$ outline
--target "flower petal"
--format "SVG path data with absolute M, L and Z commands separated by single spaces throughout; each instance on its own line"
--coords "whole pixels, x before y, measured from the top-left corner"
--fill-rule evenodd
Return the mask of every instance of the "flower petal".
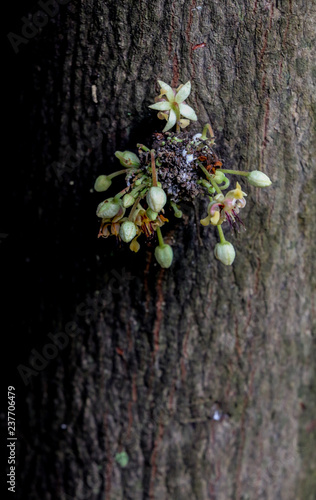
M 207 217 L 201 220 L 200 219 L 200 223 L 204 226 L 208 226 L 210 222 L 210 218 L 211 219 L 209 215 Z
M 216 211 L 212 217 L 210 217 L 210 222 L 211 220 L 212 225 L 217 225 L 218 222 L 220 218 L 220 214 L 219 211 Z
M 164 120 L 168 121 L 168 117 L 169 117 L 168 113 L 159 112 L 157 115 L 158 119 L 163 120 Z
M 167 84 L 164 82 L 160 80 L 158 80 L 158 82 L 160 86 L 162 92 L 161 93 L 165 95 L 166 95 L 167 99 L 172 102 L 174 101 L 174 92 L 172 88 Z
M 149 106 L 149 108 L 156 110 L 163 111 L 165 111 L 171 109 L 171 105 L 170 102 L 166 101 L 161 101 Z
M 183 103 L 179 105 L 180 113 L 184 117 L 189 119 L 195 121 L 197 120 L 197 116 L 193 109 L 189 106 Z
M 177 93 L 175 99 L 175 101 L 179 104 L 183 102 L 189 95 L 191 91 L 191 83 L 189 80 L 187 83 L 183 85 Z
M 165 127 L 162 132 L 165 132 L 169 130 L 175 125 L 176 121 L 176 113 L 171 109 L 169 114 L 169 118 L 167 123 Z
M 130 249 L 131 250 L 136 253 L 138 252 L 140 248 L 140 244 L 138 243 L 137 238 L 139 236 L 136 236 L 132 241 L 129 247 Z
M 190 120 L 186 119 L 180 119 L 180 127 L 183 128 L 187 127 L 190 123 Z

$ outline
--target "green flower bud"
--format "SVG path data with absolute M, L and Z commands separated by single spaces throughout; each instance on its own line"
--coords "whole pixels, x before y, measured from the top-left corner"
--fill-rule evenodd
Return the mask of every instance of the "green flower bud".
M 101 175 L 97 177 L 97 178 L 94 185 L 94 189 L 98 192 L 106 191 L 111 185 L 112 183 L 111 179 L 110 179 L 105 175 Z
M 119 234 L 122 240 L 127 243 L 131 241 L 136 235 L 136 226 L 133 222 L 129 221 L 126 221 L 121 225 Z
M 166 244 L 162 244 L 164 245 L 157 246 L 155 249 L 155 258 L 162 268 L 168 268 L 171 266 L 173 259 L 173 251 L 170 245 Z
M 219 170 L 216 170 L 216 171 L 215 175 L 213 179 L 216 183 L 221 184 L 226 178 L 224 173 Z
M 120 200 L 116 200 L 112 197 L 100 203 L 97 208 L 97 212 L 96 213 L 98 217 L 103 218 L 111 218 L 115 216 L 119 211 L 121 206 L 121 204 Z
M 250 173 L 247 177 L 246 177 L 249 183 L 254 186 L 257 187 L 267 187 L 272 184 L 272 183 L 268 176 L 262 172 L 256 170 L 251 172 Z
M 122 200 L 122 204 L 124 208 L 127 208 L 133 205 L 135 201 L 135 199 L 130 193 L 126 193 L 128 194 L 125 194 Z
M 210 183 L 204 179 L 201 179 L 196 182 L 204 187 L 208 188 L 212 187 Z
M 226 241 L 221 243 L 217 243 L 215 247 L 214 252 L 215 257 L 219 260 L 225 265 L 231 265 L 233 262 L 235 258 L 235 250 L 233 246 L 230 242 Z
M 139 166 L 140 162 L 140 161 L 136 154 L 133 153 L 129 151 L 125 151 L 123 152 L 117 151 L 116 153 L 115 151 L 115 155 L 120 161 L 121 165 L 125 166 L 126 167 Z
M 155 187 L 151 187 L 147 193 L 146 198 L 148 205 L 153 211 L 158 213 L 164 206 L 166 204 L 167 198 L 166 194 L 162 188 L 153 186 Z
M 156 219 L 158 215 L 158 213 L 154 211 L 150 208 L 149 207 L 146 211 L 146 213 L 150 221 L 152 221 L 156 220 Z
M 182 211 L 180 210 L 176 204 L 177 203 L 171 202 L 171 205 L 174 211 L 174 214 L 176 218 L 181 218 L 183 215 Z

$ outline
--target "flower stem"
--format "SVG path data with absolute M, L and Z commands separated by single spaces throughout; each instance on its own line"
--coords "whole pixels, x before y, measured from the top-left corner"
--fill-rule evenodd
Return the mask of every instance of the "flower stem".
M 212 179 L 212 177 L 206 169 L 202 164 L 202 163 L 198 161 L 198 164 L 201 169 L 204 173 L 208 180 L 211 181 Z
M 207 131 L 209 132 L 211 140 L 214 140 L 215 138 L 213 130 L 210 124 L 206 124 L 203 129 L 202 135 L 201 138 L 202 140 L 206 140 L 207 138 Z
M 142 144 L 138 143 L 137 146 L 138 148 L 146 152 L 148 152 L 151 150 Z
M 218 194 L 222 194 L 222 191 L 218 185 L 213 179 L 213 177 L 206 169 L 201 163 L 201 162 L 198 161 L 198 164 L 199 166 L 202 170 L 206 176 L 207 178 L 211 183 L 214 188 Z
M 163 246 L 164 244 L 164 242 L 160 227 L 158 226 L 156 229 L 157 234 L 158 238 L 159 246 Z
M 117 200 L 119 199 L 129 191 L 130 187 L 131 186 L 128 186 L 125 188 L 117 194 L 116 194 L 114 198 Z
M 233 170 L 225 169 L 221 169 L 220 171 L 224 173 L 232 174 L 236 175 L 247 176 L 251 173 L 250 172 L 242 171 Z
M 157 187 L 157 174 L 156 170 L 155 159 L 154 150 L 151 150 L 151 160 L 152 178 L 152 182 L 153 186 Z
M 139 192 L 137 191 L 140 191 L 145 188 L 145 185 L 143 184 L 141 184 L 139 185 L 133 189 L 130 193 L 133 197 L 134 196 Z
M 177 103 L 174 103 L 174 104 L 173 108 L 176 115 L 176 133 L 179 133 L 180 131 L 180 118 L 181 118 L 179 106 Z
M 218 194 L 222 194 L 222 191 L 216 182 L 212 179 L 211 178 L 211 183 L 214 188 Z
M 110 179 L 112 179 L 117 176 L 129 172 L 133 171 L 133 173 L 137 173 L 142 171 L 140 170 L 136 170 L 136 171 L 132 168 L 127 168 L 129 169 L 124 169 L 113 173 L 108 175 L 107 177 Z
M 142 197 L 140 196 L 139 196 L 134 203 L 131 210 L 129 215 L 128 220 L 131 221 L 133 220 L 133 216 L 138 205 Z
M 217 225 L 217 227 L 219 235 L 220 241 L 221 243 L 225 243 L 226 241 L 221 225 Z

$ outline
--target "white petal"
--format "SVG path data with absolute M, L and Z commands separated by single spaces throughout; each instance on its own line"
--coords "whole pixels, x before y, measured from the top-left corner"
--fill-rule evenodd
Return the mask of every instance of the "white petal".
M 197 117 L 193 109 L 189 106 L 185 104 L 181 104 L 179 105 L 180 113 L 181 115 L 191 120 L 196 121 L 197 119 Z
M 175 99 L 178 104 L 179 104 L 185 100 L 189 95 L 191 91 L 191 82 L 189 81 L 184 85 L 183 85 L 179 91 L 177 93 Z
M 149 108 L 156 110 L 163 111 L 169 110 L 171 107 L 171 106 L 170 102 L 166 101 L 161 101 L 149 106 Z
M 174 100 L 174 93 L 172 89 L 169 85 L 164 82 L 160 80 L 158 80 L 160 87 L 164 92 L 163 92 L 166 96 L 169 101 L 173 102 Z
M 163 132 L 165 132 L 169 130 L 175 125 L 176 121 L 176 113 L 172 110 L 171 110 L 169 115 L 169 119 L 164 129 L 163 128 Z

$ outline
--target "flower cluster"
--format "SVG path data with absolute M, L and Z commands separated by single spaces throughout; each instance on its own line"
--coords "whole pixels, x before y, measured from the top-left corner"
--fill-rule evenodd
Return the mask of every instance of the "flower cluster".
M 119 240 L 129 244 L 130 251 L 137 252 L 140 247 L 139 238 L 142 234 L 148 240 L 158 239 L 155 251 L 156 261 L 164 268 L 170 268 L 173 258 L 173 251 L 170 245 L 165 243 L 160 228 L 169 220 L 164 216 L 167 203 L 173 210 L 175 217 L 182 218 L 182 213 L 179 204 L 183 201 L 192 201 L 198 197 L 207 196 L 209 200 L 206 217 L 200 221 L 203 226 L 213 225 L 217 227 L 220 241 L 215 245 L 214 256 L 225 265 L 231 265 L 235 258 L 235 250 L 232 244 L 225 239 L 222 227 L 225 223 L 236 231 L 243 225 L 239 212 L 246 204 L 246 195 L 237 181 L 235 188 L 225 193 L 231 183 L 226 174 L 243 175 L 250 185 L 263 188 L 270 185 L 271 181 L 265 174 L 257 170 L 249 172 L 224 169 L 221 161 L 213 150 L 215 140 L 212 128 L 208 123 L 200 134 L 191 135 L 181 130 L 188 126 L 191 120 L 196 121 L 197 117 L 193 109 L 184 102 L 191 92 L 191 83 L 187 82 L 176 89 L 159 80 L 160 92 L 155 103 L 149 107 L 158 111 L 158 119 L 165 119 L 167 123 L 162 133 L 155 133 L 152 149 L 138 143 L 138 155 L 129 151 L 121 152 L 117 151 L 115 155 L 124 168 L 109 175 L 100 175 L 95 181 L 95 190 L 102 193 L 111 187 L 113 178 L 119 175 L 125 175 L 126 187 L 114 196 L 102 201 L 97 207 L 97 216 L 102 219 L 98 237 L 106 238 L 113 235 Z M 168 132 L 176 125 L 176 132 Z

